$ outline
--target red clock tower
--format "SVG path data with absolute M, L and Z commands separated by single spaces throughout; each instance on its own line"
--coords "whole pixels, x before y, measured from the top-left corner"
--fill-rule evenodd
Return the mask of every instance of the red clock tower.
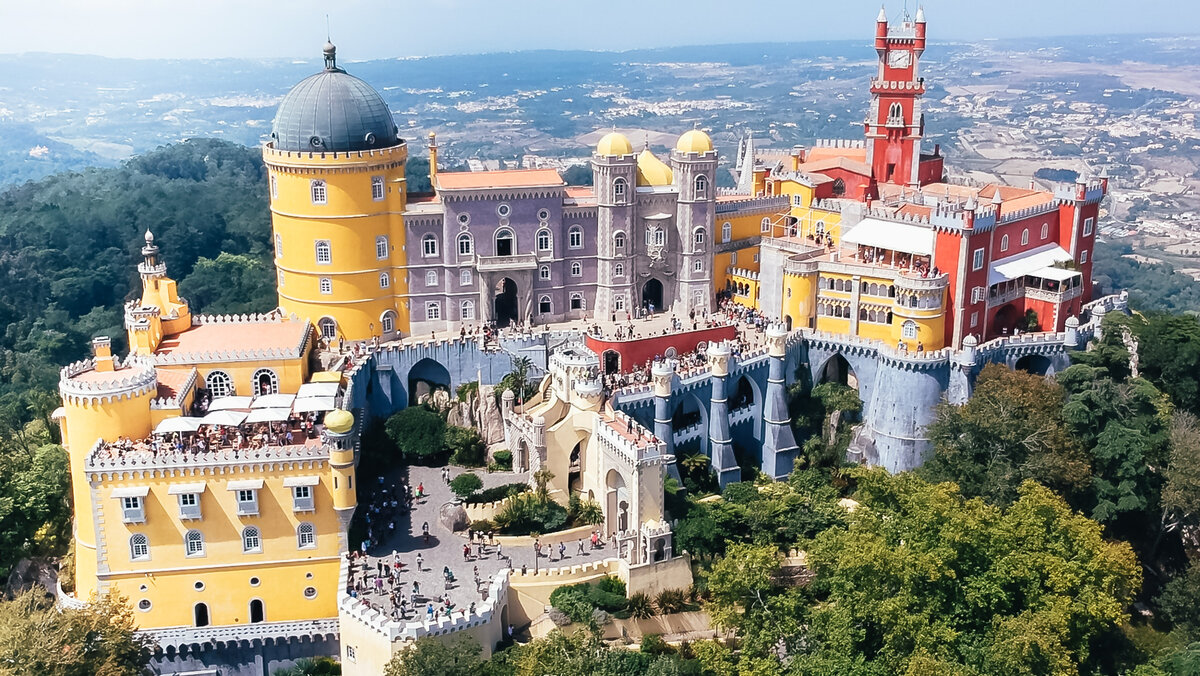
M 924 128 L 921 100 L 925 90 L 923 78 L 918 75 L 918 61 L 925 48 L 926 25 L 923 9 L 919 7 L 914 21 L 907 16 L 898 24 L 890 24 L 882 7 L 876 23 L 875 45 L 879 58 L 878 74 L 870 83 L 871 102 L 865 129 L 869 162 L 875 181 L 918 187 L 921 182 L 919 172 L 921 140 Z

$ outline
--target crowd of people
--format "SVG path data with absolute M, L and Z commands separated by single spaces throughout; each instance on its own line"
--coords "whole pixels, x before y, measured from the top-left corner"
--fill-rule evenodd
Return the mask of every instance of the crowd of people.
M 317 439 L 322 434 L 318 414 L 295 415 L 283 422 L 243 424 L 235 426 L 223 425 L 202 425 L 194 432 L 155 433 L 145 438 L 139 439 L 121 436 L 100 450 L 101 457 L 128 457 L 132 454 L 143 454 L 154 457 L 172 454 L 192 454 L 223 450 L 252 450 L 266 447 L 305 444 L 308 440 Z

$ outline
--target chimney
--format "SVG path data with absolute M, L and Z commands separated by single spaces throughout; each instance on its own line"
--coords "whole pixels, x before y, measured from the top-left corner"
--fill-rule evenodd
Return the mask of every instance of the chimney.
M 95 368 L 96 372 L 110 372 L 115 370 L 115 366 L 111 351 L 111 339 L 107 336 L 100 336 L 93 338 L 92 343 Z

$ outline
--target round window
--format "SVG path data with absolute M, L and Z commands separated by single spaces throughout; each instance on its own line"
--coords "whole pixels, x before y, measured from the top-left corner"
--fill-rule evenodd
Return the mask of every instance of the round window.
M 251 577 L 249 581 L 249 584 L 254 587 L 256 587 L 260 585 L 260 579 L 257 577 Z
M 549 210 L 543 208 L 539 210 L 537 215 L 539 220 L 543 221 L 547 221 L 550 216 Z
M 201 591 L 205 589 L 205 585 L 203 581 L 197 581 L 194 583 L 194 587 L 197 591 Z
M 313 573 L 309 572 L 307 572 L 305 577 L 307 578 L 305 579 L 313 579 L 314 576 Z
M 303 592 L 304 596 L 308 599 L 314 599 L 317 595 L 317 591 L 315 587 L 310 586 L 305 588 Z
M 152 602 L 148 599 L 141 599 L 138 603 L 138 610 L 143 611 L 143 612 L 148 611 L 152 608 Z
M 468 224 L 470 220 L 470 215 L 464 212 L 459 214 L 457 218 L 458 222 L 464 225 Z
M 502 217 L 508 217 L 511 213 L 511 207 L 505 203 L 501 203 L 497 208 L 497 213 Z

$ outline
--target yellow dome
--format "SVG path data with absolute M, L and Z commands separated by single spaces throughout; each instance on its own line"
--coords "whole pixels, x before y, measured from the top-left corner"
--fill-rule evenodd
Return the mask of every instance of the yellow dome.
M 711 138 L 704 132 L 698 129 L 694 129 L 684 133 L 678 140 L 676 150 L 682 153 L 697 153 L 701 154 L 713 151 L 714 147 Z
M 336 434 L 346 434 L 352 429 L 355 421 L 353 414 L 343 409 L 334 409 L 326 414 L 324 420 L 324 424 L 327 431 Z
M 637 186 L 665 186 L 674 185 L 672 169 L 647 148 L 640 153 L 637 159 Z
M 599 141 L 596 151 L 598 155 L 605 156 L 622 156 L 632 154 L 633 150 L 631 143 L 623 134 L 614 131 L 607 134 Z

